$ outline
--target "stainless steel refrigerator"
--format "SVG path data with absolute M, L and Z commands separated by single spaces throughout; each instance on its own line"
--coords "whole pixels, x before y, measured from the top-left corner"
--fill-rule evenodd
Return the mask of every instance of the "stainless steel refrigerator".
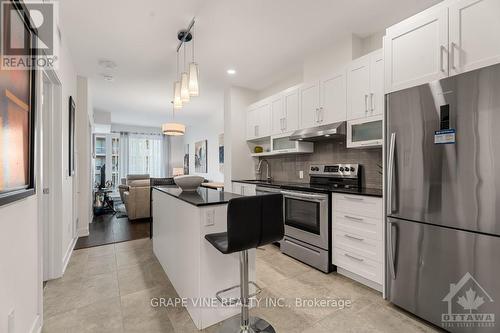
M 386 244 L 386 282 L 388 299 L 396 305 L 451 332 L 500 332 L 500 65 L 496 65 L 386 95 Z

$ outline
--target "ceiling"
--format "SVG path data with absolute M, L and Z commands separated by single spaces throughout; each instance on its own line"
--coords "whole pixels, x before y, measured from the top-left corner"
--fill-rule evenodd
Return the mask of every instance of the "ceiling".
M 188 124 L 223 110 L 223 87 L 234 85 L 260 90 L 277 81 L 301 70 L 304 58 L 350 33 L 364 37 L 379 31 L 440 1 L 438 0 L 214 0 L 65 0 L 60 2 L 61 10 L 60 22 L 64 40 L 68 45 L 78 74 L 91 78 L 94 109 L 111 112 L 113 122 L 138 125 L 157 126 L 171 117 L 172 84 L 176 74 L 176 61 L 177 31 L 187 26 L 192 17 L 196 16 L 196 60 L 200 66 L 200 96 L 195 98 L 175 116 Z M 112 70 L 107 70 L 98 64 L 101 59 L 112 60 L 118 66 Z M 101 74 L 113 73 L 114 82 L 105 81 Z M 237 74 L 231 77 L 225 73 L 228 68 L 236 68 Z

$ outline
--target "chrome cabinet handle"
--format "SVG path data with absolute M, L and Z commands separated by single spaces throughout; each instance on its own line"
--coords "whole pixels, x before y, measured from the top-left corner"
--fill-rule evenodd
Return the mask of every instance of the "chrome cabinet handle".
M 287 119 L 285 116 L 283 119 L 283 125 L 284 123 L 283 130 L 286 131 L 287 127 Z
M 344 257 L 345 256 L 349 258 L 357 261 L 362 262 L 364 261 L 364 259 L 356 257 L 346 253 L 344 253 Z
M 316 108 L 316 118 L 315 122 L 318 123 L 319 121 L 319 108 Z
M 450 64 L 452 69 L 456 69 L 455 62 L 455 48 L 456 44 L 453 42 L 451 42 L 450 47 L 450 60 L 451 64 Z
M 344 215 L 345 218 L 357 221 L 362 221 L 365 219 L 361 218 L 355 217 L 347 215 Z
M 344 236 L 351 239 L 358 241 L 364 241 L 364 239 L 362 238 L 355 237 L 348 234 L 345 234 Z
M 364 95 L 365 99 L 365 113 L 369 112 L 368 111 L 368 95 L 366 94 Z
M 322 107 L 320 107 L 320 113 L 321 117 L 320 122 L 323 122 L 324 120 L 324 108 Z
M 393 243 L 392 230 L 394 225 L 395 227 L 395 222 L 388 220 L 388 249 L 388 253 L 389 267 L 391 275 L 393 279 L 396 279 L 395 265 L 394 258 L 395 257 L 393 253 Z
M 388 161 L 388 175 L 387 194 L 387 213 L 391 215 L 393 211 L 392 207 L 393 189 L 394 166 L 395 162 L 394 159 L 395 155 L 395 151 L 396 133 L 391 133 Z
M 440 68 L 443 73 L 446 73 L 446 71 L 444 67 L 444 54 L 445 48 L 442 44 L 440 47 Z
M 371 112 L 375 111 L 374 110 L 374 93 L 370 93 L 370 98 Z

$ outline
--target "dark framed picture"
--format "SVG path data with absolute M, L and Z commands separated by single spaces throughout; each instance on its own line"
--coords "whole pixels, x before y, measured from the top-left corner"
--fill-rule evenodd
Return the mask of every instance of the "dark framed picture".
M 0 206 L 22 199 L 35 193 L 35 170 L 34 166 L 35 154 L 35 118 L 36 108 L 35 93 L 36 89 L 35 68 L 0 68 Z M 4 43 L 13 43 L 21 47 L 20 54 L 26 54 L 33 58 L 37 55 L 36 50 L 37 42 L 35 38 L 36 30 L 31 26 L 28 11 L 22 3 L 12 1 L 8 10 L 3 10 L 2 25 L 2 33 L 9 38 L 3 38 Z
M 195 143 L 195 172 L 200 173 L 207 173 L 207 140 L 202 140 L 204 141 L 199 141 Z
M 75 173 L 75 112 L 76 110 L 75 103 L 72 97 L 70 95 L 69 100 L 69 155 L 68 153 L 69 159 L 69 164 L 68 168 L 69 172 L 69 176 L 73 176 Z

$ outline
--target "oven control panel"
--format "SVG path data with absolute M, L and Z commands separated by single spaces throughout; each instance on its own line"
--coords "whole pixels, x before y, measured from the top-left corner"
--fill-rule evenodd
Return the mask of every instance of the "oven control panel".
M 359 168 L 359 164 L 333 164 L 329 165 L 311 165 L 309 171 L 310 175 L 318 176 L 333 177 L 354 177 L 358 176 Z

